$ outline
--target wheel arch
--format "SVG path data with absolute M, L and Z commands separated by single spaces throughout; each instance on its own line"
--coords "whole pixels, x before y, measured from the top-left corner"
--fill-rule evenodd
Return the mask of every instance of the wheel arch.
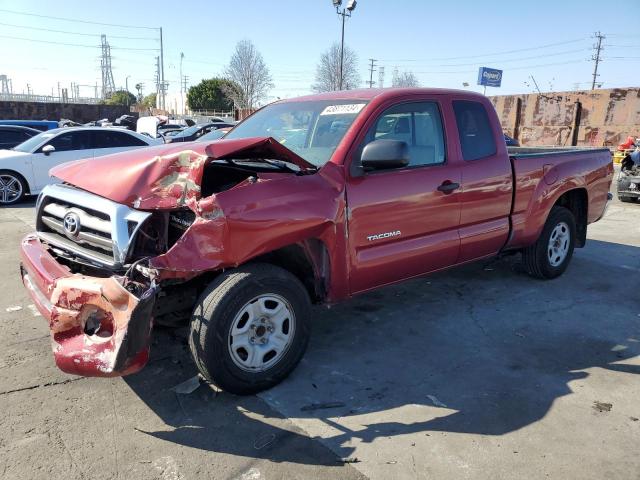
M 575 219 L 576 225 L 576 247 L 580 248 L 585 246 L 588 220 L 588 193 L 586 188 L 581 187 L 568 190 L 561 194 L 554 204 L 554 206 L 561 206 L 566 208 L 571 211 Z
M 278 266 L 288 271 L 301 281 L 314 303 L 321 303 L 326 299 L 330 280 L 330 262 L 328 250 L 324 242 L 316 237 L 285 246 L 253 258 L 247 263 L 258 262 L 266 263 Z

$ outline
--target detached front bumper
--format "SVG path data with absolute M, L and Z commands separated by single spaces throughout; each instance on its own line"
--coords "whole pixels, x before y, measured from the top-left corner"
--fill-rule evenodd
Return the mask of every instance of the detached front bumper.
M 102 278 L 73 274 L 65 267 L 56 262 L 36 236 L 30 235 L 23 239 L 21 246 L 21 271 L 23 282 L 39 311 L 49 322 L 52 339 L 52 347 L 56 364 L 63 371 L 74 375 L 106 377 L 121 376 L 137 372 L 144 367 L 148 360 L 153 308 L 156 295 L 156 287 L 148 287 L 138 298 L 122 286 L 120 277 Z

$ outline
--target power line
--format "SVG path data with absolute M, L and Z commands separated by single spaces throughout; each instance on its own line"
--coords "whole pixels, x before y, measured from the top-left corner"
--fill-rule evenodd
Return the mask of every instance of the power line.
M 69 34 L 74 35 L 94 37 L 100 37 L 100 34 L 95 34 L 69 31 L 52 29 L 37 27 L 18 25 L 0 22 L 0 25 L 5 26 L 17 28 L 35 30 L 56 33 Z M 109 35 L 110 38 L 130 40 L 152 40 L 157 41 L 157 38 L 145 37 L 135 37 L 123 36 Z
M 100 45 L 91 45 L 60 42 L 45 40 L 34 39 L 19 37 L 8 36 L 4 35 L 0 35 L 0 38 L 5 38 L 9 39 L 41 43 L 57 45 L 70 46 L 88 48 L 100 48 Z M 117 47 L 110 47 L 115 50 L 140 51 L 158 51 L 158 48 L 139 48 Z
M 494 63 L 508 63 L 519 62 L 524 60 L 528 60 L 542 58 L 546 58 L 552 56 L 558 56 L 573 53 L 584 52 L 589 49 L 576 49 L 574 50 L 569 50 L 561 52 L 551 53 L 542 55 L 538 55 L 526 57 L 522 57 L 517 59 L 497 60 L 491 61 Z M 424 65 L 430 67 L 451 67 L 474 66 L 481 65 L 485 62 L 475 62 L 473 63 L 449 64 L 442 64 Z M 397 66 L 399 64 L 395 62 L 390 62 Z
M 584 63 L 588 60 L 577 60 L 575 61 L 570 61 L 550 63 L 533 65 L 521 66 L 510 68 L 509 67 L 509 71 L 536 68 L 542 67 L 563 65 L 580 63 Z M 417 71 L 411 72 L 418 74 L 446 74 L 477 73 L 477 71 L 469 70 L 458 70 L 454 71 Z
M 585 40 L 585 38 L 578 39 L 570 40 L 562 42 L 559 42 L 532 47 L 520 49 L 499 52 L 455 57 L 435 57 L 428 60 L 454 60 L 472 58 L 494 56 L 527 51 L 536 50 L 543 48 L 549 48 L 555 46 L 564 45 L 572 43 L 576 43 L 581 42 Z M 388 62 L 399 61 L 397 62 L 408 61 L 422 61 L 425 59 L 399 59 L 393 60 L 383 60 L 382 61 Z
M 97 22 L 69 18 L 52 16 L 36 14 L 5 9 L 0 9 L 0 12 L 9 13 L 19 15 L 29 16 L 34 17 L 51 19 L 71 22 L 115 27 L 124 28 L 141 29 L 154 30 L 158 30 L 158 28 L 152 27 L 138 26 Z

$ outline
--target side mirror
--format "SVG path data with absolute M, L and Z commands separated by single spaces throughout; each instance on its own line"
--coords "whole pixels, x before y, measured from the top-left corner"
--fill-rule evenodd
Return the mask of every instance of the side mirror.
M 49 144 L 49 145 L 44 146 L 42 149 L 42 153 L 47 156 L 51 154 L 51 153 L 55 151 L 55 147 L 54 146 Z
M 410 161 L 409 148 L 407 143 L 403 141 L 383 139 L 375 140 L 367 144 L 362 151 L 361 160 L 362 167 L 366 170 L 374 170 L 400 168 L 408 166 Z

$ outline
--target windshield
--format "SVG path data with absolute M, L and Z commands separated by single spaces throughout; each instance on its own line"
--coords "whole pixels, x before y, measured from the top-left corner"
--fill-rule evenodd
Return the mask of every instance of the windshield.
M 190 136 L 198 131 L 203 126 L 199 125 L 194 125 L 178 132 L 173 135 L 175 137 L 185 137 Z
M 216 140 L 221 138 L 230 130 L 227 128 L 221 128 L 214 130 L 202 136 L 197 140 L 199 141 L 207 141 Z
M 36 147 L 46 140 L 47 140 L 55 136 L 55 133 L 48 132 L 44 132 L 29 138 L 29 139 L 14 147 L 12 150 L 27 153 L 32 153 Z
M 325 100 L 319 101 L 285 102 L 270 105 L 260 110 L 239 124 L 224 137 L 227 139 L 257 137 L 272 137 L 307 161 L 319 167 L 324 165 L 329 159 L 358 114 L 368 102 L 361 100 Z

